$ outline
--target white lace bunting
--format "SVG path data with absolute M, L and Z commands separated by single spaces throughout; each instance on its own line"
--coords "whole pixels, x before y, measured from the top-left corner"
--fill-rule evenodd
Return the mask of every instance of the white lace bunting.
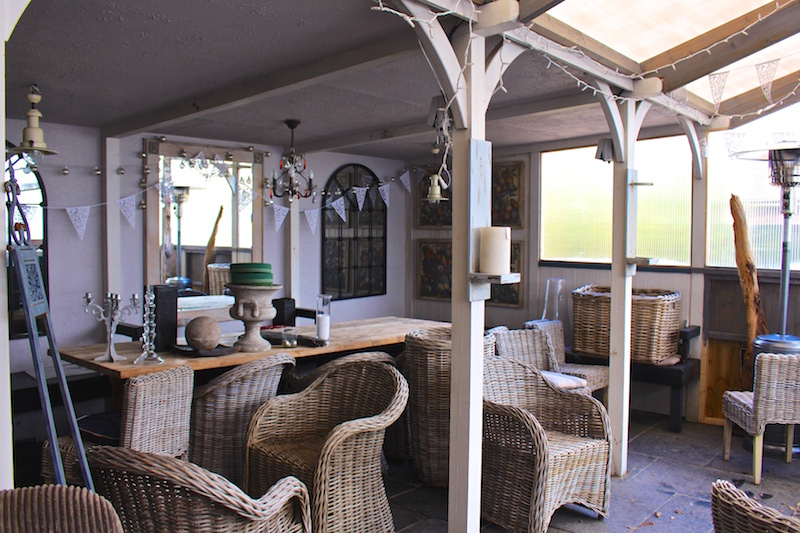
M 70 207 L 66 209 L 70 219 L 81 241 L 84 236 L 91 208 L 90 206 L 80 206 L 78 207 Z
M 137 227 L 136 226 L 136 195 L 133 195 L 117 200 L 117 205 L 122 213 L 133 228 Z
M 274 212 L 275 230 L 278 231 L 283 223 L 286 216 L 289 211 L 289 209 L 283 206 L 277 204 L 273 204 Z
M 313 209 L 304 211 L 305 216 L 308 224 L 313 235 L 315 235 L 318 222 L 319 214 L 320 209 Z

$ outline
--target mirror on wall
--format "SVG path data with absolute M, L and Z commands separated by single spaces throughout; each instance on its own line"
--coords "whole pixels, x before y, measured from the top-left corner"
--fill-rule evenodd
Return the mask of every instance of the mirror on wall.
M 258 188 L 263 158 L 263 153 L 244 150 L 237 151 L 219 147 L 180 145 L 168 142 L 158 142 L 157 153 L 146 157 L 146 176 L 157 174 L 147 192 L 147 245 L 146 256 L 157 249 L 157 261 L 151 261 L 157 267 L 152 271 L 148 269 L 148 283 L 176 285 L 182 295 L 209 294 L 207 268 L 209 264 L 247 262 L 254 260 L 254 235 L 261 233 L 254 228 L 254 209 L 260 217 L 261 210 L 257 202 L 261 198 Z M 156 207 L 156 216 L 149 212 L 151 204 Z
M 45 291 L 49 294 L 48 283 L 46 241 L 46 218 L 44 214 L 46 203 L 45 189 L 38 170 L 34 163 L 25 154 L 10 154 L 6 156 L 5 175 L 5 181 L 9 180 L 11 167 L 20 189 L 19 200 L 25 213 L 31 236 L 31 246 L 35 247 L 45 285 Z M 8 292 L 9 339 L 22 338 L 27 337 L 27 323 L 21 301 L 20 290 L 15 270 L 11 264 L 10 255 L 6 251 L 6 269 Z M 44 331 L 44 316 L 39 316 L 37 326 L 41 335 Z M 6 232 L 6 244 L 10 244 L 10 234 Z M 7 206 L 4 215 L 8 221 Z M 15 146 L 7 142 L 7 147 Z

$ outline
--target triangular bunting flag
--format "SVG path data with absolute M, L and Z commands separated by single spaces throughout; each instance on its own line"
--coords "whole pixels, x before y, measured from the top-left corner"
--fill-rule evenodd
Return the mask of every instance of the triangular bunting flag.
M 34 205 L 30 205 L 20 204 L 21 213 L 15 209 L 14 214 L 14 223 L 23 222 L 23 214 L 25 218 L 25 222 L 30 221 L 36 214 L 38 212 L 39 206 Z
M 305 217 L 313 235 L 315 235 L 319 214 L 320 209 L 312 209 L 304 211 Z
M 715 113 L 718 113 L 726 83 L 728 72 L 721 72 L 709 75 L 709 81 L 711 89 L 712 99 L 714 103 Z
M 389 186 L 388 184 L 379 187 L 379 191 L 382 198 L 388 210 L 389 206 Z
M 771 90 L 772 88 L 772 84 L 780 59 L 774 60 L 758 64 L 755 67 L 757 72 L 758 78 L 762 91 L 769 103 L 773 103 Z
M 203 151 L 201 150 L 195 157 L 195 159 L 202 161 L 205 161 L 206 159 L 206 158 Z
M 231 189 L 231 191 L 235 191 L 236 189 L 236 178 L 231 175 L 227 175 L 226 178 Z
M 410 173 L 407 169 L 401 174 L 400 178 L 399 178 L 410 194 L 412 192 L 411 188 L 410 179 Z
M 364 187 L 353 187 L 352 189 L 355 193 L 359 210 L 359 211 L 363 211 L 363 206 L 367 193 L 368 189 Z
M 336 212 L 339 216 L 345 223 L 347 222 L 346 215 L 346 211 L 344 203 L 344 197 L 340 197 L 339 199 L 335 201 L 331 204 Z
M 274 211 L 275 228 L 277 232 L 282 224 L 286 216 L 289 211 L 289 209 L 283 206 L 276 204 L 273 205 Z
M 240 212 L 250 206 L 253 200 L 253 191 L 248 187 L 240 187 L 238 191 L 238 208 Z
M 80 206 L 78 207 L 73 207 L 67 208 L 67 212 L 72 223 L 81 241 L 83 239 L 88 220 L 91 207 L 89 206 Z
M 133 195 L 117 200 L 117 204 L 120 210 L 125 217 L 128 221 L 131 227 L 135 228 L 136 216 L 135 218 L 136 206 L 135 202 L 136 198 L 136 195 Z
M 726 132 L 725 131 L 724 136 L 725 140 L 729 158 L 733 156 L 737 151 L 740 144 L 745 135 L 744 133 Z

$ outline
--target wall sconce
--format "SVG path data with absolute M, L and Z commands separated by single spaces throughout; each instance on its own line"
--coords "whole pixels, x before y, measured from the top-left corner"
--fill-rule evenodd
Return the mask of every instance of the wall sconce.
M 595 155 L 595 159 L 601 160 L 606 162 L 610 162 L 615 161 L 613 144 L 611 138 L 603 138 L 598 141 L 596 154 Z

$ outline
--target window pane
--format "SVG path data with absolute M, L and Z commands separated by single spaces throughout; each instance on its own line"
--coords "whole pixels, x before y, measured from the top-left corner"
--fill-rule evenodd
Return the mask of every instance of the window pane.
M 691 259 L 691 227 L 692 157 L 687 139 L 683 136 L 637 141 L 635 158 L 639 183 L 653 183 L 653 186 L 638 186 L 638 197 L 637 256 L 655 259 L 657 265 L 689 266 Z
M 595 159 L 595 146 L 575 149 L 541 153 L 541 259 L 584 262 L 610 262 L 612 242 L 613 164 Z M 636 164 L 639 182 L 654 184 L 638 187 L 637 256 L 653 258 L 658 265 L 689 265 L 691 249 L 691 214 L 692 158 L 686 139 L 681 136 L 636 142 Z
M 781 194 L 779 188 L 771 185 L 767 162 L 745 160 L 729 155 L 735 151 L 773 140 L 773 135 L 794 130 L 800 118 L 800 106 L 795 105 L 728 132 L 711 132 L 708 137 L 708 150 L 707 235 L 706 262 L 707 266 L 736 267 L 730 200 L 732 194 L 736 194 L 742 202 L 746 215 L 750 244 L 758 268 L 780 269 L 783 219 L 780 208 Z M 800 243 L 797 238 L 799 221 L 796 216 L 791 218 L 791 268 L 800 268 Z M 798 197 L 796 189 L 792 194 L 792 212 L 798 213 Z
M 613 165 L 594 158 L 596 148 L 583 148 L 541 153 L 541 223 L 540 256 L 542 260 L 554 260 L 588 262 L 610 262 L 611 254 Z

